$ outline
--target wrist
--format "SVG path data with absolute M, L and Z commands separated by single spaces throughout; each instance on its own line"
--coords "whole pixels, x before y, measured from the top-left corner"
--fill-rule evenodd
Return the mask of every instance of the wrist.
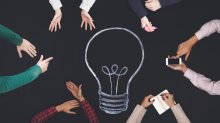
M 55 10 L 56 15 L 58 13 L 62 13 L 60 8 L 59 8 Z
M 144 15 L 141 19 L 141 21 L 147 20 L 149 19 L 145 16 Z
M 171 103 L 169 106 L 170 106 L 171 109 L 174 105 L 175 107 L 175 103 Z
M 86 99 L 82 96 L 81 96 L 77 98 L 79 99 L 78 100 L 81 102 L 85 100 Z
M 187 67 L 183 67 L 182 69 L 183 75 L 187 70 L 188 68 Z
M 58 112 L 62 112 L 62 107 L 63 106 L 59 105 L 55 107 L 56 111 Z

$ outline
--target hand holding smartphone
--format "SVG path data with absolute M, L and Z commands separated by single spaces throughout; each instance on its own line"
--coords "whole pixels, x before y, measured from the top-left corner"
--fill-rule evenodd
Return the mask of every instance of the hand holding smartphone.
M 178 65 L 182 64 L 182 59 L 180 58 L 175 58 L 177 59 L 173 58 L 166 58 L 166 65 L 167 65 L 180 64 Z

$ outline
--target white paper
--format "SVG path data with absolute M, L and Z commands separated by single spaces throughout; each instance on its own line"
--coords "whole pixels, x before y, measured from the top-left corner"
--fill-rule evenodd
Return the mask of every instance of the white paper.
M 170 108 L 168 104 L 162 99 L 161 94 L 165 93 L 169 93 L 167 89 L 165 90 L 153 98 L 152 97 L 151 101 L 154 100 L 154 101 L 153 105 L 159 114 L 160 115 L 166 111 Z

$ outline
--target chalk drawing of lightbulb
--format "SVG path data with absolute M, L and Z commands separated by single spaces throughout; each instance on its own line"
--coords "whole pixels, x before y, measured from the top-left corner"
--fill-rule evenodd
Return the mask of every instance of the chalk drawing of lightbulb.
M 100 109 L 109 114 L 118 114 L 122 112 L 127 110 L 129 101 L 129 90 L 130 84 L 133 78 L 134 78 L 141 68 L 143 64 L 144 60 L 144 48 L 142 43 L 139 37 L 133 32 L 125 28 L 117 27 L 113 27 L 111 28 L 107 28 L 102 30 L 98 32 L 94 35 L 92 37 L 88 42 L 86 46 L 85 53 L 85 63 L 89 70 L 95 78 L 98 84 L 99 104 Z M 131 36 L 133 40 L 132 41 L 136 43 L 135 48 L 138 49 L 138 52 L 134 52 L 141 56 L 140 57 L 136 63 L 131 63 L 136 65 L 134 69 L 134 67 L 130 68 L 126 65 L 125 65 L 121 62 L 124 65 L 119 65 L 120 63 L 100 63 L 103 65 L 96 65 L 96 67 L 92 66 L 91 65 L 88 59 L 89 59 L 88 55 L 91 48 L 91 47 L 95 47 L 96 45 L 93 46 L 94 42 L 96 42 L 95 39 L 104 34 L 108 32 L 118 32 L 116 31 L 126 33 L 127 36 Z M 125 86 L 125 90 L 119 94 L 119 90 L 120 86 Z M 104 86 L 102 85 L 107 83 L 109 87 L 109 90 L 103 90 Z M 102 80 L 102 77 L 98 76 L 99 73 L 103 76 L 107 76 L 108 80 Z M 107 57 L 113 56 L 117 54 L 118 53 L 112 54 L 114 55 L 107 54 Z M 113 46 L 117 45 L 117 42 L 123 41 L 125 40 L 117 40 L 116 44 Z M 125 53 L 127 52 L 123 50 L 123 45 L 122 48 L 121 52 Z M 121 81 L 125 81 L 124 85 L 120 84 Z M 123 79 L 123 77 L 125 77 L 128 76 L 128 79 Z M 120 59 L 120 57 L 116 57 L 118 58 L 111 58 L 114 59 Z M 100 42 L 104 42 L 107 40 L 103 40 Z M 114 51 L 114 47 L 110 50 Z M 96 58 L 92 58 L 95 62 Z M 105 51 L 105 48 L 101 49 Z M 110 65 L 105 65 L 108 64 Z

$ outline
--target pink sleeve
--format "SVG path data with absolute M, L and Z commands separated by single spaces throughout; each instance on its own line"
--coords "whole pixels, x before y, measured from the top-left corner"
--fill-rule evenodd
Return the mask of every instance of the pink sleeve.
M 198 39 L 199 40 L 204 39 L 202 38 L 207 37 L 216 32 L 220 33 L 220 19 L 216 20 L 213 20 L 206 23 L 201 27 L 199 31 L 198 30 L 195 34 Z
M 220 95 L 220 81 L 215 82 L 201 74 L 197 73 L 190 69 L 189 69 L 185 72 L 184 76 L 190 80 L 193 85 L 200 89 L 205 91 L 211 95 Z

